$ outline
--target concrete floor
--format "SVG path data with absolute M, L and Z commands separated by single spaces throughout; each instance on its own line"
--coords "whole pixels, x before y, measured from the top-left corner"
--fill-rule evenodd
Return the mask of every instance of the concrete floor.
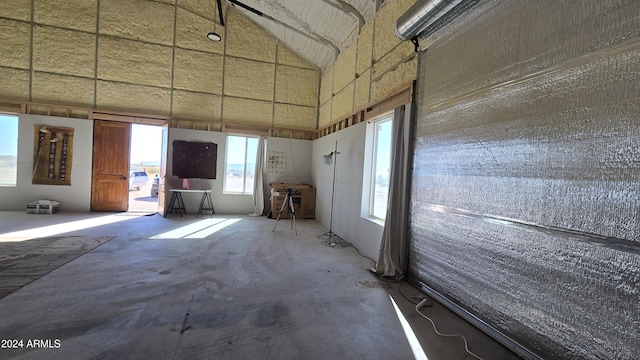
M 111 240 L 12 293 L 0 300 L 0 339 L 23 340 L 23 349 L 0 349 L 0 359 L 379 359 L 414 359 L 413 354 L 390 299 L 391 295 L 409 322 L 429 359 L 474 359 L 465 352 L 462 339 L 440 337 L 434 333 L 430 323 L 419 316 L 411 303 L 399 293 L 400 284 L 380 282 L 366 270 L 374 262 L 357 254 L 353 247 L 333 248 L 323 246 L 317 236 L 328 230 L 313 220 L 297 221 L 298 236 L 290 229 L 288 220 L 281 220 L 273 234 L 274 220 L 261 217 L 215 215 L 211 218 L 145 216 L 141 217 L 94 213 L 60 213 L 52 215 L 30 215 L 19 212 L 0 212 L 0 240 L 29 234 L 10 234 L 27 229 L 46 227 L 35 231 L 48 236 L 117 236 Z M 514 354 L 437 303 L 422 311 L 433 318 L 441 332 L 465 334 L 470 350 L 485 359 L 518 359 Z M 409 298 L 423 294 L 405 282 L 400 290 Z M 34 339 L 49 340 L 47 348 L 26 348 Z

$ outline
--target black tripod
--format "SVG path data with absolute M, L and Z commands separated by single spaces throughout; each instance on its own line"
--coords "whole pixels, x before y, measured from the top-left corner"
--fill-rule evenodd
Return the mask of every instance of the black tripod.
M 287 188 L 286 195 L 278 214 L 276 221 L 273 228 L 272 232 L 275 232 L 276 227 L 283 211 L 285 208 L 287 205 L 291 214 L 291 228 L 296 230 L 295 231 L 296 236 L 297 235 L 297 231 L 296 220 L 295 210 L 293 204 L 293 200 L 291 194 L 291 188 Z

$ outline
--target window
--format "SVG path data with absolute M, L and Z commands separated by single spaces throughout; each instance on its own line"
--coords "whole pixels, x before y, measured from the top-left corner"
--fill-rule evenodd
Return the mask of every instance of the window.
M 17 184 L 17 173 L 18 135 L 18 117 L 13 115 L 0 114 L 0 129 L 2 129 L 3 135 L 3 139 L 0 143 L 0 186 L 6 186 L 15 187 Z
M 390 113 L 370 122 L 367 129 L 365 164 L 363 184 L 363 189 L 362 216 L 374 220 L 382 221 L 386 218 L 387 202 L 389 190 L 390 167 L 391 161 L 391 140 L 393 113 Z
M 248 194 L 252 194 L 254 181 L 254 175 L 258 144 L 258 138 L 253 137 L 235 136 L 227 136 L 224 187 L 224 193 Z

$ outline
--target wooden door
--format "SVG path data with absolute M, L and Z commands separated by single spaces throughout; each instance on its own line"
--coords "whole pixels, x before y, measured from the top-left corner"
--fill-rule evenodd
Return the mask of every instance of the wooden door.
M 159 176 L 158 191 L 158 210 L 159 214 L 166 217 L 166 203 L 168 188 L 166 180 L 167 174 L 168 143 L 169 129 L 169 124 L 162 125 L 162 134 L 161 157 L 160 172 Z
M 91 211 L 127 211 L 128 207 L 129 175 L 130 137 L 131 125 L 127 123 L 99 120 L 95 120 L 94 129 L 92 191 Z

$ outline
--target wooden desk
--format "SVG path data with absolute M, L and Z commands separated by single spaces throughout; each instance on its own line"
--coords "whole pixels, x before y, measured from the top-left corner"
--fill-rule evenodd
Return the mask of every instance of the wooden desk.
M 210 194 L 213 189 L 169 189 L 172 194 L 167 213 L 174 213 L 178 212 L 182 218 L 182 214 L 187 214 L 182 195 L 182 193 L 203 193 L 203 195 L 196 215 L 196 219 L 200 214 L 204 214 L 206 212 L 210 212 L 211 216 L 215 213 Z

